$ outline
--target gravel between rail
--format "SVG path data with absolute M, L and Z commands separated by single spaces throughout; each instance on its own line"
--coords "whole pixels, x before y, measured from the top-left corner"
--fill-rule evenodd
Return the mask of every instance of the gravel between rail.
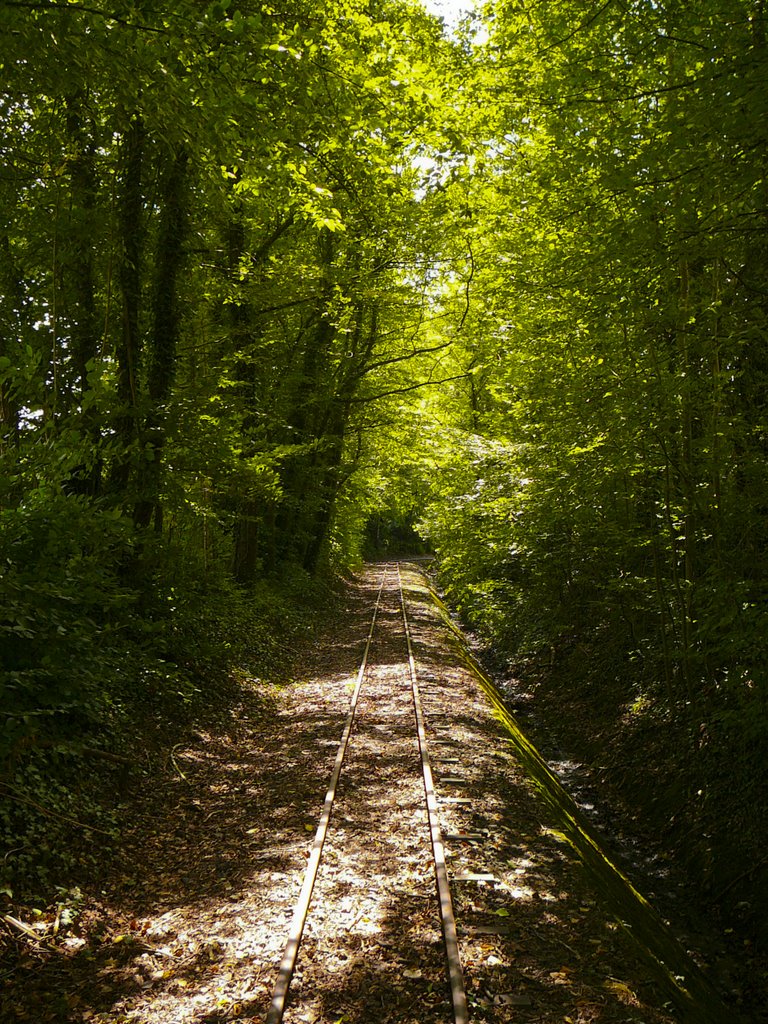
M 154 1024 L 209 1024 L 233 1020 L 263 1022 L 358 668 L 380 572 L 373 566 L 349 586 L 347 611 L 307 651 L 292 686 L 246 685 L 226 727 L 197 732 L 177 748 L 163 784 L 137 793 L 119 865 L 97 892 L 83 879 L 84 909 L 76 926 L 25 944 L 0 993 L 0 1020 Z M 440 804 L 443 835 L 473 833 L 482 840 L 446 840 L 471 1016 L 478 1021 L 542 1024 L 671 1024 L 675 1019 L 624 935 L 592 891 L 516 759 L 476 680 L 457 659 L 443 624 L 414 571 L 404 576 L 438 792 L 453 801 Z M 370 658 L 376 668 L 361 697 L 355 739 L 345 768 L 285 1019 L 290 1024 L 430 1024 L 451 1019 L 417 751 L 413 735 L 404 643 L 391 598 Z

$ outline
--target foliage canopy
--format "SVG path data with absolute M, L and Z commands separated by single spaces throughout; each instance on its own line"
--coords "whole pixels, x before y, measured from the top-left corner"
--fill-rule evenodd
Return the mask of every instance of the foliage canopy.
M 450 598 L 502 653 L 522 664 L 549 652 L 583 652 L 617 687 L 617 715 L 643 708 L 650 723 L 664 723 L 686 748 L 686 784 L 696 828 L 707 835 L 713 888 L 728 886 L 740 863 L 730 837 L 745 829 L 757 850 L 767 822 L 749 796 L 763 777 L 768 726 L 765 654 L 767 376 L 766 24 L 762 0 L 631 0 L 602 4 L 492 0 L 448 37 L 415 0 L 336 0 L 322 7 L 292 0 L 279 9 L 253 0 L 157 4 L 0 3 L 0 147 L 0 625 L 4 723 L 0 751 L 12 779 L 24 751 L 103 731 L 145 679 L 184 699 L 201 664 L 226 650 L 226 628 L 199 629 L 218 605 L 223 620 L 281 577 L 296 586 L 419 531 L 435 551 Z

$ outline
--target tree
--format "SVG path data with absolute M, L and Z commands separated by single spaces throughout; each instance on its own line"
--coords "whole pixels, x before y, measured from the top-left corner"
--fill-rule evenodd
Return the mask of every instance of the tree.
M 263 576 L 325 571 L 338 494 L 350 476 L 347 440 L 359 430 L 370 375 L 402 356 L 400 303 L 412 290 L 405 276 L 425 209 L 415 199 L 412 156 L 438 134 L 439 72 L 450 51 L 435 21 L 412 3 L 339 4 L 322 12 L 300 0 L 277 12 L 256 2 L 198 4 L 179 0 L 117 11 L 101 4 L 0 5 L 3 148 L 0 317 L 0 460 L 2 468 L 4 651 L 11 753 L 45 729 L 52 735 L 98 726 L 124 685 L 120 664 L 145 648 L 168 664 L 181 608 L 199 607 L 199 591 L 227 592 L 226 574 L 240 587 L 255 587 Z M 73 650 L 91 653 L 93 675 L 76 671 Z
M 761 5 L 735 2 L 597 4 L 592 11 L 568 1 L 536 9 L 505 2 L 489 5 L 490 39 L 477 53 L 476 93 L 464 121 L 484 144 L 472 181 L 473 307 L 466 325 L 475 354 L 470 422 L 445 459 L 454 480 L 439 482 L 425 519 L 453 598 L 511 652 L 584 649 L 620 682 L 625 708 L 645 706 L 655 721 L 672 722 L 686 749 L 685 775 L 694 827 L 713 834 L 710 881 L 717 887 L 734 872 L 732 833 L 747 825 L 747 806 L 728 795 L 718 763 L 738 761 L 750 792 L 765 737 L 764 672 L 758 644 L 763 615 L 755 601 L 763 574 L 764 494 L 754 469 L 764 458 L 761 402 L 748 380 L 762 381 L 765 332 L 759 265 L 766 205 L 759 154 L 764 146 L 764 13 Z M 748 825 L 754 845 L 766 822 Z

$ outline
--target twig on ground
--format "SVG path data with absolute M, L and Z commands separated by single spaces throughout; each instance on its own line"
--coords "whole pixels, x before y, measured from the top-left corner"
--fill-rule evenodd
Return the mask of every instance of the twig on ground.
M 184 773 L 179 767 L 174 756 L 175 750 L 184 745 L 182 742 L 178 744 L 174 745 L 170 752 L 170 759 L 172 763 L 174 768 L 181 778 L 186 782 L 188 782 L 187 776 Z

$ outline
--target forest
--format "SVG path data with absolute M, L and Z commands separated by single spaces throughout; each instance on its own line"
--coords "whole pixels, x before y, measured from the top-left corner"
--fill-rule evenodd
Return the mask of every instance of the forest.
M 0 0 L 0 834 L 3 899 L 51 894 L 72 867 L 68 835 L 85 820 L 109 835 L 121 821 L 98 781 L 132 773 L 133 750 L 224 694 L 231 673 L 278 674 L 341 578 L 371 557 L 429 551 L 439 587 L 499 672 L 518 676 L 559 724 L 561 741 L 580 753 L 695 880 L 704 901 L 751 942 L 768 942 L 768 680 L 765 637 L 768 554 L 768 15 L 762 0 L 487 0 L 450 32 L 416 0 L 278 0 L 116 0 Z

